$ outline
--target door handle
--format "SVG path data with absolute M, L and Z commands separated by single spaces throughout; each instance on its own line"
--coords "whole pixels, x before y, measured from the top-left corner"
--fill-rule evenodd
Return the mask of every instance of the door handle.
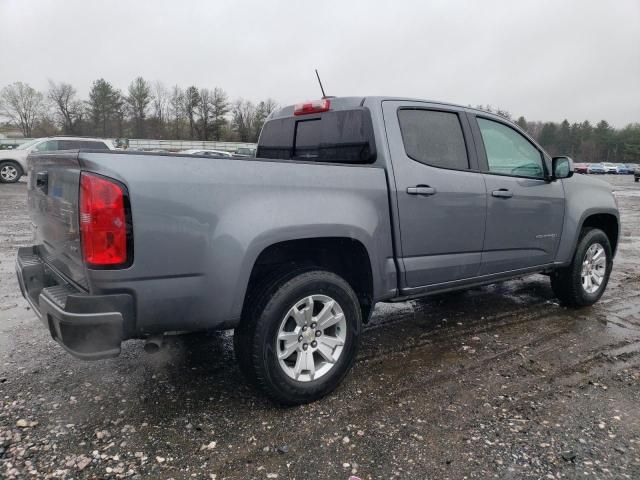
M 416 186 L 407 188 L 407 193 L 411 195 L 419 195 L 428 196 L 436 194 L 436 192 L 435 188 L 433 188 L 427 185 L 418 185 Z
M 36 174 L 36 188 L 40 189 L 43 193 L 47 194 L 48 192 L 48 172 L 46 171 L 41 171 Z
M 507 189 L 498 189 L 500 190 L 495 190 L 491 193 L 493 197 L 504 198 L 509 198 L 513 197 L 513 193 Z

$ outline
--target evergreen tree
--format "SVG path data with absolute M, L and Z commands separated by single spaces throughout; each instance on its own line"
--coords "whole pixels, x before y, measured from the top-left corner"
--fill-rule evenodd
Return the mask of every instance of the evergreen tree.
M 128 87 L 128 95 L 125 100 L 129 109 L 134 126 L 133 135 L 137 138 L 144 138 L 145 134 L 145 121 L 148 108 L 152 100 L 151 89 L 150 84 L 141 77 L 137 77 Z
M 528 131 L 528 127 L 527 122 L 524 116 L 520 116 L 517 120 L 516 123 L 522 130 L 527 131 Z
M 557 134 L 557 150 L 559 154 L 572 156 L 574 153 L 572 150 L 571 132 L 571 128 L 569 123 L 567 119 L 564 119 L 559 128 Z
M 212 138 L 217 141 L 221 139 L 223 128 L 226 123 L 225 116 L 230 110 L 230 105 L 227 94 L 223 89 L 216 87 L 213 91 L 211 98 L 211 116 Z
M 122 133 L 122 101 L 120 92 L 116 89 L 108 82 L 102 78 L 94 81 L 89 94 L 88 106 L 95 130 L 95 133 L 103 137 L 116 136 L 116 132 Z
M 558 129 L 556 124 L 552 122 L 546 122 L 543 126 L 538 140 L 542 146 L 552 154 L 558 153 L 556 144 L 557 142 L 557 131 Z
M 611 126 L 604 120 L 602 120 L 597 124 L 593 134 L 597 156 L 604 161 L 609 161 L 610 157 L 610 151 L 612 144 L 612 136 L 613 132 Z

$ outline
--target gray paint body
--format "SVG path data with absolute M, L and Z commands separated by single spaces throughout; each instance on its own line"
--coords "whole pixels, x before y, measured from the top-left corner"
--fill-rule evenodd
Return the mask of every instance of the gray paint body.
M 49 265 L 80 288 L 95 294 L 130 293 L 135 301 L 136 323 L 125 328 L 129 337 L 168 331 L 180 331 L 234 327 L 239 321 L 251 271 L 258 256 L 271 245 L 290 240 L 331 237 L 350 238 L 363 244 L 371 263 L 374 301 L 395 301 L 438 291 L 495 281 L 532 272 L 544 270 L 570 262 L 584 218 L 597 212 L 619 216 L 609 184 L 580 175 L 552 182 L 488 174 L 474 116 L 481 113 L 466 108 L 430 102 L 375 97 L 332 99 L 332 109 L 347 108 L 362 104 L 371 111 L 378 158 L 372 165 L 350 165 L 253 159 L 229 159 L 122 152 L 68 152 L 30 157 L 30 210 L 36 229 L 35 239 Z M 78 178 L 83 169 L 119 180 L 128 189 L 133 223 L 134 260 L 130 268 L 115 270 L 88 270 L 81 262 L 77 215 Z M 465 135 L 471 170 L 457 171 L 431 167 L 415 161 L 405 155 L 396 112 L 401 106 L 447 110 L 458 113 Z M 434 196 L 407 195 L 408 186 L 429 185 L 437 190 Z M 49 182 L 47 194 L 34 187 L 38 171 L 48 171 Z M 509 199 L 493 198 L 490 191 L 508 187 L 515 195 Z M 291 114 L 291 106 L 274 114 L 272 118 Z M 502 121 L 499 117 L 481 114 Z

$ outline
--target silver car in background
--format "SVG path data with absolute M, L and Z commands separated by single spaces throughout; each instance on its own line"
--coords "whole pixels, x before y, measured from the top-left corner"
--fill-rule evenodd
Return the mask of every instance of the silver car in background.
M 110 140 L 95 138 L 56 136 L 34 139 L 22 144 L 16 148 L 11 150 L 4 150 L 0 151 L 0 183 L 16 183 L 27 171 L 27 158 L 30 153 L 35 152 L 47 152 L 65 150 L 77 150 L 81 149 L 94 150 L 114 150 L 116 145 Z

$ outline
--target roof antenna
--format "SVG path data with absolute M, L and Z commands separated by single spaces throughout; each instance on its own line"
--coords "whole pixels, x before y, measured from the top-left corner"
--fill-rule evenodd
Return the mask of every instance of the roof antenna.
M 315 69 L 315 72 L 323 95 L 322 97 L 323 99 L 327 98 L 321 80 L 317 69 Z

